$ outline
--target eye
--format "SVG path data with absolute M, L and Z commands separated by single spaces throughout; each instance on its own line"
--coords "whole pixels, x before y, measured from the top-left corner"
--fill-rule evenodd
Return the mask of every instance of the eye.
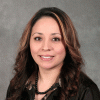
M 51 40 L 56 41 L 60 41 L 60 38 L 54 38 Z
M 41 37 L 35 37 L 34 40 L 39 41 L 43 40 L 42 39 Z

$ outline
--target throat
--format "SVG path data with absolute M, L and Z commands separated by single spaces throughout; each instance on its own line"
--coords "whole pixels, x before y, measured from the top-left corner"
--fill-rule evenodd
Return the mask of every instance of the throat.
M 58 84 L 57 79 L 56 81 L 52 86 L 44 91 L 40 92 L 39 90 L 38 92 L 38 76 L 37 74 L 35 81 L 35 90 L 36 94 L 46 94 L 51 91 L 55 90 L 59 85 L 59 82 Z M 43 86 L 42 87 L 43 89 Z M 44 85 L 44 87 L 45 87 L 45 86 Z

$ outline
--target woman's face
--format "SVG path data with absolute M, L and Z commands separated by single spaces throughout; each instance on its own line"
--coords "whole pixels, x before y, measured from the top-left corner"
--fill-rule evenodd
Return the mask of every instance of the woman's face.
M 64 45 L 62 41 L 62 38 L 60 30 L 58 25 L 56 21 L 51 17 L 43 17 L 37 21 L 33 27 L 32 30 L 30 41 L 30 51 L 33 58 L 40 68 L 49 69 L 55 68 L 62 67 L 64 58 L 65 58 L 66 52 Z

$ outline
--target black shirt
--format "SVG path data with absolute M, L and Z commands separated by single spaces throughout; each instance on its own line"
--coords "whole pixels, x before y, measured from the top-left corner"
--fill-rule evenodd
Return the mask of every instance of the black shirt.
M 84 74 L 82 72 L 80 75 L 80 81 L 79 90 L 77 94 L 77 95 L 74 96 L 69 99 L 71 100 L 100 100 L 100 92 L 96 84 L 89 78 Z M 26 88 L 24 90 L 22 93 L 22 94 L 18 100 L 34 100 L 35 96 L 35 89 L 33 86 L 31 90 L 30 90 Z M 59 100 L 57 99 L 58 97 L 58 92 L 59 92 L 61 87 L 59 87 L 51 93 L 46 100 Z M 9 86 L 7 93 L 7 97 L 11 96 L 10 95 L 10 88 Z

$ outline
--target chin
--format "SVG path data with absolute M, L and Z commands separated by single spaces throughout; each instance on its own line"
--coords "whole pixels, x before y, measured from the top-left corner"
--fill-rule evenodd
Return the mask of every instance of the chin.
M 50 69 L 55 68 L 51 65 L 46 64 L 48 65 L 42 65 L 44 64 L 38 66 L 44 69 Z
M 41 66 L 41 68 L 46 69 L 52 69 L 54 67 L 48 66 Z

